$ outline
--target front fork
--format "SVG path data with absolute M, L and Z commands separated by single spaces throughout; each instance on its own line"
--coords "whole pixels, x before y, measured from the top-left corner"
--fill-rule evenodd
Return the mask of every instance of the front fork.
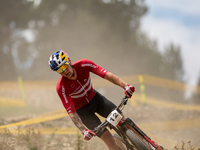
M 120 124 L 120 128 L 121 126 L 123 129 L 124 125 L 126 125 L 127 124 L 134 128 L 142 137 L 146 137 L 145 136 L 151 140 L 150 137 L 149 137 L 136 125 L 130 118 L 126 118 L 126 120 Z
M 148 137 L 135 123 L 129 118 L 125 118 L 127 119 L 123 122 L 120 123 L 122 124 L 118 125 L 125 130 L 126 130 L 125 127 L 126 123 L 127 124 L 134 128 L 142 137 L 154 147 L 157 149 L 155 150 L 162 150 L 162 149 L 156 142 L 152 141 L 150 137 Z

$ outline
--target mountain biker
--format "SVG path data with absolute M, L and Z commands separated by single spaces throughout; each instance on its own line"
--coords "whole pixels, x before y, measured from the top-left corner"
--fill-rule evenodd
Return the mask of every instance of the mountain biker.
M 68 54 L 62 50 L 58 50 L 50 56 L 49 64 L 52 70 L 57 72 L 61 75 L 58 81 L 56 88 L 58 94 L 61 100 L 63 105 L 68 113 L 71 119 L 76 126 L 82 133 L 85 140 L 89 140 L 96 135 L 92 130 L 96 127 L 101 123 L 99 118 L 95 114 L 95 112 L 102 116 L 106 118 L 109 114 L 117 106 L 108 100 L 102 95 L 94 89 L 93 89 L 90 76 L 90 72 L 91 72 L 119 86 L 123 88 L 126 95 L 130 98 L 136 89 L 133 86 L 128 84 L 118 77 L 110 72 L 99 66 L 90 60 L 86 59 L 82 59 L 77 61 L 72 64 Z M 115 142 L 114 138 L 109 131 L 107 129 L 98 132 L 97 136 L 102 139 L 110 150 L 120 150 L 120 148 Z

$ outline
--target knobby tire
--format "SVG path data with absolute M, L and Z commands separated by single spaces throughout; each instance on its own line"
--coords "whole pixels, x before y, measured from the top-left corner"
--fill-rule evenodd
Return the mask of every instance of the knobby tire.
M 114 134 L 114 137 L 117 144 L 122 150 L 127 150 L 128 149 L 126 145 L 126 143 L 122 138 L 122 137 L 117 134 Z
M 140 138 L 129 129 L 126 131 L 126 134 L 130 141 L 134 143 L 134 144 L 137 149 L 138 150 L 152 150 L 146 146 L 140 139 Z

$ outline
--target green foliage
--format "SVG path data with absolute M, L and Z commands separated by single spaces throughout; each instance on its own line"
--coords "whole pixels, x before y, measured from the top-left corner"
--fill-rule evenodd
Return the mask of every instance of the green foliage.
M 163 72 L 164 77 L 172 79 L 179 81 L 183 81 L 184 72 L 183 67 L 183 62 L 181 56 L 180 49 L 181 48 L 177 46 L 177 47 L 172 44 L 167 47 L 166 46 L 166 50 L 164 54 L 163 61 L 165 65 L 162 67 L 164 67 Z M 173 74 L 169 72 L 172 71 L 173 73 Z
M 197 82 L 197 86 L 200 86 L 200 72 L 199 74 L 198 81 Z
M 1 0 L 0 11 L 0 60 L 0 64 L 4 64 L 5 65 L 1 65 L 0 70 L 1 68 L 1 72 L 6 72 L 3 74 L 1 74 L 1 78 L 10 78 L 12 79 L 16 74 L 14 63 L 12 60 L 12 50 L 14 47 L 14 43 L 16 42 L 17 38 L 19 35 L 21 30 L 26 29 L 28 26 L 28 21 L 31 19 L 30 16 L 32 13 L 32 2 L 22 1 L 9 0 L 5 1 Z M 12 71 L 9 70 L 13 69 L 12 70 Z
M 196 92 L 194 94 L 193 92 L 190 98 L 189 97 L 190 102 L 194 103 L 195 104 L 200 104 L 200 95 L 199 91 L 200 87 L 200 73 L 199 76 L 197 80 L 196 88 Z

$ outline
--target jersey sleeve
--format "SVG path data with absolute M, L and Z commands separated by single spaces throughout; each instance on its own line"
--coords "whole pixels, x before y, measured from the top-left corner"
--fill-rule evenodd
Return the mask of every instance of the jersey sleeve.
M 76 112 L 76 110 L 72 101 L 71 97 L 66 93 L 66 89 L 65 89 L 64 85 L 57 85 L 57 88 L 56 89 L 59 96 L 62 102 L 62 103 L 66 110 L 68 114 L 73 113 L 71 112 Z
M 93 73 L 103 78 L 104 78 L 106 74 L 108 71 L 103 68 L 100 66 L 99 66 L 90 60 L 86 59 L 84 59 L 82 65 L 81 66 L 85 68 L 83 69 L 88 69 L 88 71 Z

